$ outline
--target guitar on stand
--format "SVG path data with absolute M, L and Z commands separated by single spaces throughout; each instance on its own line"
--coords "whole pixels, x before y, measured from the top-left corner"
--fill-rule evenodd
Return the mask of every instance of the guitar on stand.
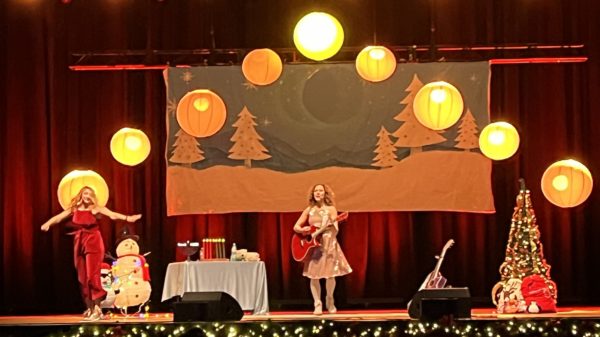
M 417 317 L 419 316 L 421 297 L 417 298 L 420 294 L 421 290 L 426 289 L 441 289 L 445 287 L 447 280 L 440 272 L 440 269 L 445 256 L 447 250 L 455 243 L 453 239 L 449 239 L 444 246 L 442 251 L 440 255 L 436 256 L 437 262 L 433 271 L 426 277 L 424 281 L 419 288 L 419 291 L 408 304 L 408 310 L 410 317 Z
M 329 221 L 327 225 L 318 228 L 314 226 L 311 226 L 311 232 L 308 234 L 295 233 L 292 237 L 291 245 L 292 255 L 295 261 L 301 262 L 308 256 L 309 256 L 313 248 L 321 246 L 320 240 L 320 236 L 328 227 L 333 225 L 333 221 Z M 344 221 L 348 218 L 348 212 L 343 212 L 337 216 L 336 220 L 339 224 Z
M 450 239 L 445 245 L 440 255 L 435 257 L 438 261 L 434 269 L 426 278 L 418 290 L 425 289 L 438 288 L 442 288 L 446 286 L 447 279 L 441 275 L 440 270 L 441 265 L 445 256 L 447 250 L 455 243 L 453 239 Z

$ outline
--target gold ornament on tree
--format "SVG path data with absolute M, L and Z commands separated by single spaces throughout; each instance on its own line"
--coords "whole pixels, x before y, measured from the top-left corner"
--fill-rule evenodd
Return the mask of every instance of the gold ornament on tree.
M 550 265 L 547 264 L 543 254 L 543 246 L 540 240 L 540 233 L 530 197 L 530 191 L 526 189 L 524 180 L 520 179 L 521 188 L 516 201 L 517 205 L 514 210 L 512 217 L 505 259 L 499 270 L 502 279 L 492 288 L 492 299 L 497 308 L 497 313 L 538 312 L 556 312 L 557 285 L 550 279 Z

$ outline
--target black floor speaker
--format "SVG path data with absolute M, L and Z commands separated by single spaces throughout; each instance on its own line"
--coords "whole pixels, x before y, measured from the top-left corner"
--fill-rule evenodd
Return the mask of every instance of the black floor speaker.
M 451 316 L 454 318 L 471 318 L 471 302 L 470 293 L 468 288 L 438 288 L 436 289 L 423 289 L 418 291 L 413 297 L 409 305 L 408 312 L 411 318 L 430 320 L 436 320 L 445 316 Z
M 205 321 L 239 321 L 243 316 L 243 311 L 237 300 L 227 293 L 223 292 L 187 292 L 183 294 L 181 301 L 174 303 L 174 322 Z

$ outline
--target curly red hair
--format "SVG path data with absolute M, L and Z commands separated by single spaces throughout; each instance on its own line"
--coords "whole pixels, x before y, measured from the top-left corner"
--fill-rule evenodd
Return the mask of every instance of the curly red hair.
M 323 204 L 329 206 L 333 206 L 334 204 L 334 193 L 333 191 L 328 185 L 319 183 L 312 186 L 309 192 L 308 199 L 309 205 L 314 206 L 318 204 L 314 198 L 314 191 L 317 186 L 323 186 L 325 193 L 323 200 Z

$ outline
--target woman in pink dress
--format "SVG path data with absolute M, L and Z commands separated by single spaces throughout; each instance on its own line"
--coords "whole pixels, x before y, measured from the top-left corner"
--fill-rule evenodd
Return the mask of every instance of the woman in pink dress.
M 311 254 L 304 260 L 304 265 L 303 276 L 310 278 L 310 288 L 314 301 L 314 314 L 318 315 L 322 314 L 321 291 L 320 279 L 325 279 L 326 289 L 326 306 L 329 313 L 335 313 L 337 310 L 334 304 L 334 300 L 333 296 L 336 284 L 335 277 L 346 275 L 352 271 L 340 247 L 336 238 L 339 228 L 336 219 L 338 215 L 333 200 L 333 193 L 327 185 L 321 184 L 317 184 L 311 189 L 309 197 L 309 205 L 303 212 L 295 224 L 293 228 L 296 233 L 307 234 L 311 232 L 311 226 L 324 230 L 320 236 L 321 246 L 313 249 Z M 303 226 L 308 221 L 309 226 Z
M 100 302 L 106 297 L 106 292 L 101 285 L 101 267 L 104 257 L 105 248 L 96 218 L 101 214 L 109 217 L 114 220 L 120 219 L 129 222 L 134 222 L 141 218 L 141 214 L 133 215 L 125 215 L 112 211 L 105 207 L 98 205 L 95 193 L 92 188 L 84 186 L 72 200 L 70 206 L 65 210 L 49 219 L 41 226 L 41 230 L 48 231 L 51 226 L 59 223 L 71 215 L 74 228 L 71 234 L 74 238 L 74 262 L 77 273 L 81 294 L 87 308 L 84 314 L 84 320 L 98 320 L 102 318 L 102 312 L 99 306 Z

